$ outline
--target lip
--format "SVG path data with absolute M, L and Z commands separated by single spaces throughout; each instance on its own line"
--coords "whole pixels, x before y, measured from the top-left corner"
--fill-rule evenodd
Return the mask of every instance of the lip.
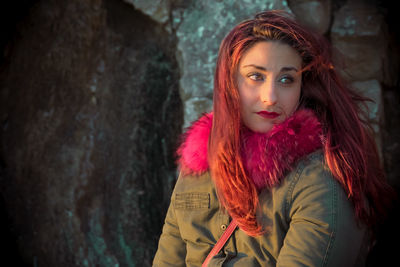
M 278 118 L 276 117 L 280 116 L 280 114 L 275 112 L 261 111 L 260 111 L 255 114 L 257 114 L 264 118 L 271 119 Z

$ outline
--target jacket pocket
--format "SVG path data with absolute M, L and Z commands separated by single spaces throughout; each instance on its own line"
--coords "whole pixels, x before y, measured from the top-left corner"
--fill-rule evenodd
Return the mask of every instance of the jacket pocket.
M 197 210 L 205 209 L 209 209 L 210 207 L 210 195 L 209 193 L 197 192 L 191 192 L 189 193 L 177 193 L 175 196 L 175 209 Z

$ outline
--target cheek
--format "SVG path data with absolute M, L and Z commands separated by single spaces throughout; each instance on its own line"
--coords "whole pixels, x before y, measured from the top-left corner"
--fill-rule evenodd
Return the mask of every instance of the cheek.
M 242 116 L 242 117 L 244 120 L 247 116 L 246 115 L 248 112 L 250 104 L 246 101 L 249 101 L 245 98 L 241 96 L 240 101 L 240 112 Z
M 288 92 L 288 93 L 285 98 L 285 100 L 284 107 L 287 113 L 291 113 L 292 112 L 297 108 L 300 98 L 300 92 L 301 92 L 300 88 L 292 88 L 295 90 Z
M 251 88 L 246 88 L 246 87 L 242 85 L 243 86 L 239 89 L 239 93 L 241 108 L 242 112 L 246 112 L 254 103 L 255 97 L 253 93 L 252 92 Z

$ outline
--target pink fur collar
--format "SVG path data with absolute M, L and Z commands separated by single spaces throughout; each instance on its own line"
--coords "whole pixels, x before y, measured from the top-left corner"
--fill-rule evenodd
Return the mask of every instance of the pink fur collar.
M 271 187 L 279 183 L 280 179 L 284 177 L 285 173 L 291 169 L 297 160 L 321 147 L 321 140 L 322 132 L 320 124 L 315 115 L 309 110 L 300 110 L 280 124 L 276 125 L 270 132 L 262 134 L 246 130 L 243 135 L 244 140 L 243 145 L 242 159 L 245 168 L 248 174 L 252 179 L 258 189 L 265 187 Z M 178 161 L 181 171 L 185 174 L 189 174 L 200 175 L 208 170 L 207 152 L 208 140 L 211 131 L 212 123 L 212 113 L 208 113 L 203 116 L 193 124 L 183 136 L 183 142 L 177 152 L 179 157 Z

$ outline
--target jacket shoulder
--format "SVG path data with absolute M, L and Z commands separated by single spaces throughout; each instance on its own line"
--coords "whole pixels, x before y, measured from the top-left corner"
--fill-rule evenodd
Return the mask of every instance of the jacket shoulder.
M 290 222 L 290 229 L 286 238 L 286 242 L 291 245 L 291 249 L 286 248 L 282 252 L 281 256 L 282 263 L 286 260 L 290 259 L 293 255 L 303 255 L 304 259 L 309 262 L 309 266 L 319 265 L 320 266 L 353 266 L 359 258 L 359 254 L 363 254 L 362 250 L 366 232 L 364 226 L 359 224 L 356 218 L 352 202 L 348 197 L 344 189 L 331 173 L 325 162 L 323 154 L 319 151 L 310 155 L 299 163 L 296 172 L 293 176 L 289 187 L 286 204 L 286 209 Z M 299 233 L 302 238 L 297 238 Z

